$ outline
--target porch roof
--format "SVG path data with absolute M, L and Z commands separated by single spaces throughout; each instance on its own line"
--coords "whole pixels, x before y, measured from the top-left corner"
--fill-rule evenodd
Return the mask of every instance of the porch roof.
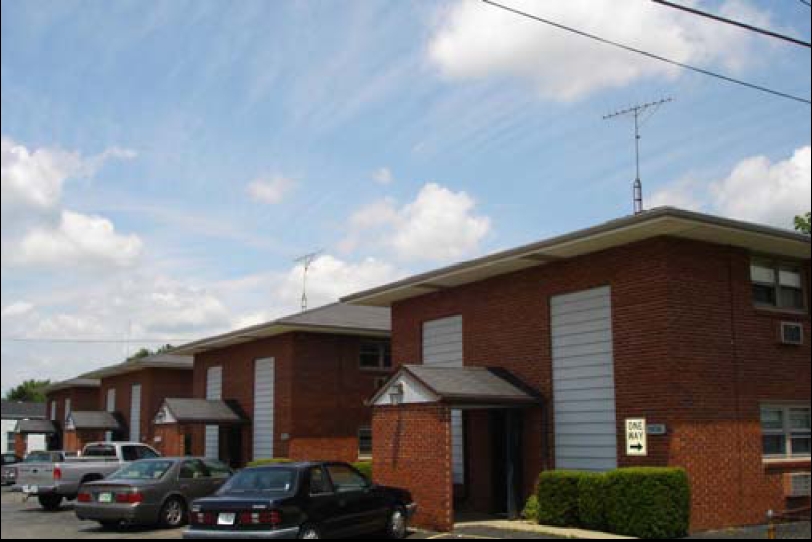
M 160 425 L 175 424 L 228 425 L 242 424 L 247 422 L 247 418 L 235 403 L 229 401 L 219 400 L 193 399 L 166 399 L 163 404 L 155 422 Z
M 66 430 L 91 430 L 120 431 L 123 426 L 113 413 L 102 411 L 73 411 L 68 415 L 66 426 Z
M 414 403 L 425 403 L 434 402 L 448 404 L 454 406 L 527 406 L 541 404 L 542 397 L 506 371 L 500 369 L 471 367 L 440 367 L 417 365 L 404 366 L 368 403 L 372 405 L 381 405 L 382 400 L 393 392 L 395 387 L 407 382 L 420 388 L 415 395 Z
M 56 433 L 57 429 L 52 421 L 39 419 L 28 419 L 19 421 L 16 428 L 16 433 L 23 435 L 34 434 L 51 435 Z

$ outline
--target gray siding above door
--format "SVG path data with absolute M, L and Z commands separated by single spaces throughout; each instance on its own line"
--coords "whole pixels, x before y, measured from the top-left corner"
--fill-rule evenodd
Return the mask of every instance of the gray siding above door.
M 617 440 L 611 288 L 606 287 L 551 298 L 551 321 L 556 450 L 555 448 L 556 469 L 602 471 L 617 468 Z

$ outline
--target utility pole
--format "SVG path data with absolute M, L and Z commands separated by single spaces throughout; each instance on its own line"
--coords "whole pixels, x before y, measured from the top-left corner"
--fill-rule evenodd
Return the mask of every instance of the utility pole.
M 648 120 L 664 105 L 673 101 L 670 97 L 657 101 L 639 105 L 604 116 L 602 120 L 610 120 L 632 116 L 634 120 L 635 152 L 636 176 L 634 184 L 634 211 L 636 215 L 644 212 L 643 187 L 641 176 L 640 155 L 640 142 L 642 138 L 640 131 L 643 124 Z M 641 119 L 645 112 L 650 112 L 649 116 L 642 120 Z
M 317 258 L 321 255 L 323 251 L 319 251 L 310 253 L 297 258 L 294 262 L 303 266 L 303 288 L 301 302 L 302 313 L 306 311 L 308 307 L 307 285 L 307 281 L 310 268 Z

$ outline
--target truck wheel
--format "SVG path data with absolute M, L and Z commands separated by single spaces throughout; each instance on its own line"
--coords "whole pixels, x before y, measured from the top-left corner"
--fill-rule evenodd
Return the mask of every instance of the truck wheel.
M 63 497 L 58 495 L 40 495 L 38 499 L 40 506 L 47 511 L 53 512 L 59 510 L 61 506 L 63 501 Z

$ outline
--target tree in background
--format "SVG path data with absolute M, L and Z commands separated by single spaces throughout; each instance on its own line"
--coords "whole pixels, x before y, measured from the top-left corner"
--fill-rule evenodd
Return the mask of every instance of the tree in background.
M 51 384 L 51 380 L 38 381 L 40 380 L 27 380 L 7 393 L 5 399 L 9 401 L 18 402 L 25 402 L 44 403 L 46 400 L 44 389 Z
M 167 344 L 161 347 L 156 350 L 151 350 L 146 348 L 142 348 L 135 353 L 129 357 L 127 361 L 133 361 L 142 359 L 147 358 L 154 355 L 162 354 L 166 353 L 174 348 L 172 345 Z
M 804 216 L 800 216 L 796 217 L 795 221 L 797 230 L 810 236 L 810 232 L 812 220 L 812 213 L 808 213 Z

